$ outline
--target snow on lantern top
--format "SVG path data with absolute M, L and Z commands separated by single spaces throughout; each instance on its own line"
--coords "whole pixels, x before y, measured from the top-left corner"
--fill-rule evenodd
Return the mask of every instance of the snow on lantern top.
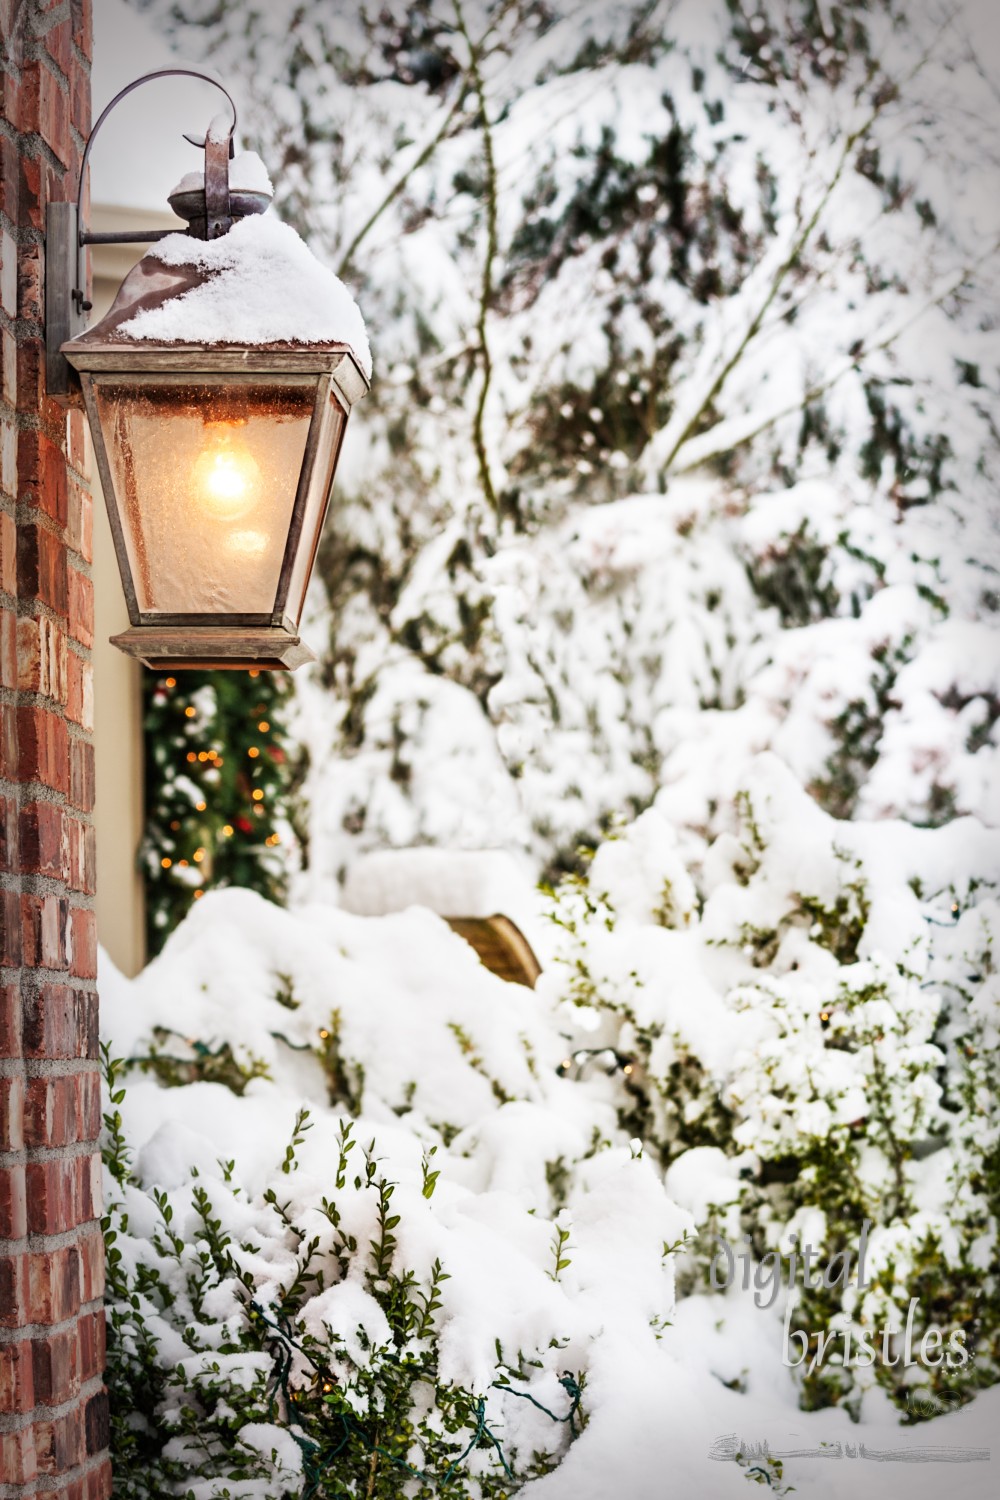
M 343 282 L 317 260 L 292 227 L 255 212 L 239 220 L 219 239 L 204 241 L 179 232 L 162 239 L 147 252 L 125 280 L 107 316 L 73 343 L 123 342 L 162 345 L 184 344 L 232 346 L 347 344 L 367 379 L 371 377 L 372 361 L 365 327 L 359 308 Z
M 293 228 L 269 217 L 249 216 L 235 223 L 228 233 L 214 241 L 200 241 L 179 233 L 166 237 L 143 257 L 169 270 L 180 269 L 191 279 L 191 287 L 180 295 L 134 312 L 116 330 L 118 338 L 155 343 L 219 343 L 257 345 L 285 342 L 305 344 L 346 343 L 357 357 L 367 379 L 373 367 L 364 322 L 353 297 L 337 276 L 315 258 Z

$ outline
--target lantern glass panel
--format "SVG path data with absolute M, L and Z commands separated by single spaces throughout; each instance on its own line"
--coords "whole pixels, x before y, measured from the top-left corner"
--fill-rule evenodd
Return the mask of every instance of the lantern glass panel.
M 219 377 L 97 376 L 93 386 L 138 606 L 142 614 L 218 615 L 272 612 L 317 392 L 316 377 L 263 378 L 220 381 Z
M 331 390 L 320 418 L 315 463 L 310 476 L 303 515 L 301 538 L 291 571 L 287 612 L 297 622 L 301 615 L 306 590 L 312 569 L 331 491 L 346 420 L 346 412 L 338 400 L 335 392 Z

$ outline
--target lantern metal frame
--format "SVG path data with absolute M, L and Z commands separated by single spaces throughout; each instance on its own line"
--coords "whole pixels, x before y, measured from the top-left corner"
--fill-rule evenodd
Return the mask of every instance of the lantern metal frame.
M 83 405 L 88 418 L 131 627 L 111 642 L 153 669 L 196 667 L 294 668 L 316 656 L 299 638 L 298 622 L 332 496 L 333 483 L 351 408 L 370 386 L 354 351 L 346 343 L 197 344 L 132 342 L 118 330 L 135 313 L 162 305 L 203 280 L 197 272 L 140 261 L 125 280 L 111 309 L 93 328 L 83 331 L 83 317 L 92 305 L 84 296 L 83 255 L 87 243 L 147 243 L 184 230 L 129 231 L 95 234 L 81 228 L 84 176 L 94 138 L 113 107 L 142 83 L 161 76 L 190 75 L 212 83 L 225 94 L 233 114 L 228 134 L 185 138 L 205 150 L 204 186 L 170 195 L 171 206 L 188 221 L 188 235 L 207 241 L 225 234 L 237 219 L 263 211 L 270 194 L 229 189 L 229 169 L 237 112 L 228 91 L 213 76 L 184 67 L 156 70 L 122 89 L 100 115 L 83 153 L 77 203 L 48 205 L 46 258 L 46 366 L 48 394 L 68 405 Z M 311 385 L 311 407 L 272 605 L 268 610 L 199 612 L 151 610 L 139 601 L 123 516 L 128 501 L 116 484 L 98 401 L 98 389 L 106 379 L 162 391 L 207 381 L 214 375 L 232 391 L 243 385 Z
M 230 348 L 215 346 L 160 346 L 79 343 L 64 350 L 79 374 L 97 460 L 132 629 L 112 638 L 113 643 L 151 667 L 220 666 L 295 667 L 316 657 L 299 639 L 298 620 L 288 609 L 291 581 L 301 545 L 311 548 L 305 576 L 310 576 L 332 494 L 332 479 L 337 466 L 351 406 L 369 387 L 349 346 Z M 159 389 L 222 373 L 230 385 L 257 383 L 264 377 L 273 385 L 309 374 L 318 380 L 272 609 L 268 612 L 188 613 L 142 610 L 137 596 L 119 508 L 121 501 L 114 481 L 96 401 L 95 376 L 154 376 Z M 310 538 L 302 536 L 318 458 L 323 455 L 324 429 L 334 402 L 341 421 L 328 453 L 327 476 L 318 476 L 326 491 Z

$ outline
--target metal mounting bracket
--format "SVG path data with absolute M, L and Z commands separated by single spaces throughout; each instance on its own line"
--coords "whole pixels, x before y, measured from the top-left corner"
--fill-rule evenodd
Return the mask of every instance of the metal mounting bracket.
M 232 222 L 228 170 L 237 123 L 237 109 L 226 87 L 215 76 L 184 65 L 154 70 L 133 81 L 111 100 L 95 123 L 83 150 L 76 203 L 49 203 L 46 208 L 45 289 L 46 360 L 46 394 L 68 405 L 83 404 L 77 375 L 60 351 L 62 344 L 82 332 L 92 305 L 85 293 L 85 246 L 97 243 L 145 243 L 163 238 L 170 230 L 128 231 L 97 234 L 83 228 L 83 199 L 88 158 L 99 130 L 117 104 L 142 84 L 161 77 L 190 76 L 206 81 L 225 95 L 233 115 L 228 135 L 215 140 L 208 131 L 204 142 L 205 165 L 206 225 L 201 237 L 213 238 L 227 231 Z
M 46 206 L 45 275 L 45 355 L 46 389 L 48 395 L 66 404 L 81 404 L 80 380 L 60 350 L 64 342 L 77 336 L 86 327 L 86 312 L 75 294 L 79 249 L 77 209 L 75 203 L 57 202 Z

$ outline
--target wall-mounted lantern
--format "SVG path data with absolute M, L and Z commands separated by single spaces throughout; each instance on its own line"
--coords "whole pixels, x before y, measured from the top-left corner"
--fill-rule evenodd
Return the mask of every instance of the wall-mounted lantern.
M 82 230 L 80 212 L 87 160 L 96 133 L 115 103 L 148 78 L 195 70 L 177 68 L 146 75 L 116 97 L 98 119 L 84 152 L 77 205 L 52 204 L 47 223 L 47 368 L 49 393 L 86 406 L 132 627 L 112 642 L 150 667 L 294 667 L 314 657 L 297 633 L 350 408 L 368 389 L 370 364 L 363 322 L 348 292 L 287 225 L 259 217 L 270 201 L 270 185 L 257 157 L 230 160 L 237 113 L 227 92 L 233 121 L 213 120 L 204 140 L 204 174 L 189 174 L 169 198 L 172 209 L 188 222 L 187 233 L 133 232 L 101 236 Z M 88 242 L 158 240 L 127 276 L 109 313 L 87 332 L 77 332 L 86 309 L 81 257 Z

